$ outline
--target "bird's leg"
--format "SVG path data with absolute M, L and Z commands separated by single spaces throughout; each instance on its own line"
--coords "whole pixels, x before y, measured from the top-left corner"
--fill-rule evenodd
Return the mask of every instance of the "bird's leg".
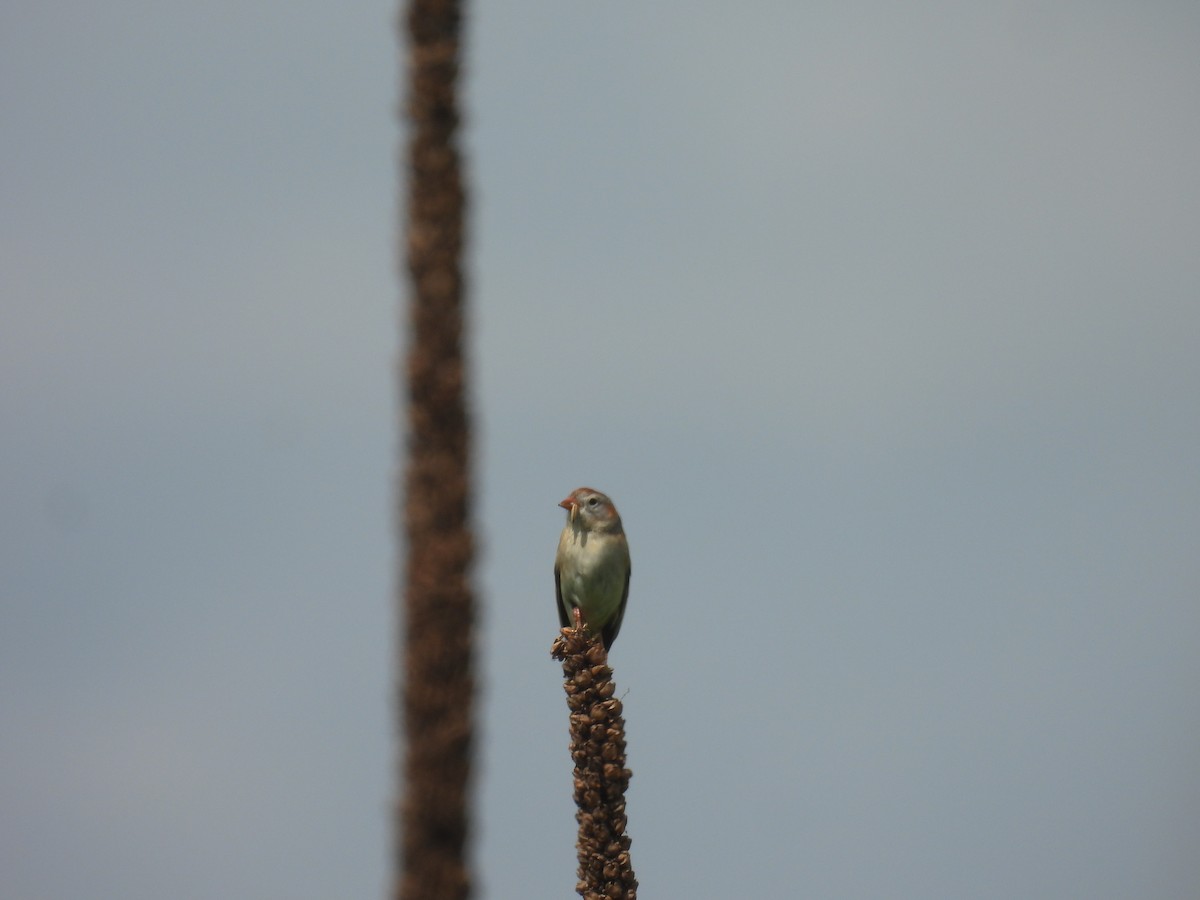
M 582 612 L 579 607 L 573 607 L 572 610 L 575 630 L 583 630 Z

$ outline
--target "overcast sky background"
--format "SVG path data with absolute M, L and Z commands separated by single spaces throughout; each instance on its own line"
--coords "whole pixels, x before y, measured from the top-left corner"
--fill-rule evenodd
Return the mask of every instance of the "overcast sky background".
M 570 3 L 518 0 L 470 4 L 466 144 L 473 188 L 470 257 L 482 621 L 476 864 L 481 898 L 569 897 L 575 881 L 573 802 L 550 570 L 566 492 L 585 483 L 611 493 L 625 518 L 635 563 L 629 612 L 612 657 L 628 717 L 634 864 L 646 898 L 1196 898 L 1200 888 L 1200 106 L 1200 6 L 1183 3 Z M 181 4 L 8 3 L 0 14 L 0 861 L 5 900 L 381 897 L 387 888 L 392 777 L 392 489 L 401 289 L 395 275 L 399 59 L 389 2 Z

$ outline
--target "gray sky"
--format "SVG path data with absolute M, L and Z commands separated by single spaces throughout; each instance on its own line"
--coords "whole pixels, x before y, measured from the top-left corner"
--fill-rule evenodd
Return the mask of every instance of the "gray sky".
M 471 277 L 483 633 L 476 857 L 482 898 L 563 898 L 574 888 L 574 824 L 550 570 L 565 493 L 583 483 L 611 493 L 625 518 L 635 564 L 630 609 L 612 658 L 628 716 L 634 865 L 647 898 L 1194 898 L 1200 890 L 1200 551 L 1200 167 L 1200 8 L 1172 3 L 833 4 L 692 2 L 569 4 L 516 0 L 470 6 L 467 149 L 472 169 Z M 387 882 L 392 722 L 391 507 L 399 288 L 395 275 L 398 56 L 391 3 L 143 3 L 12 5 L 0 14 L 0 865 L 13 900 L 381 897 Z

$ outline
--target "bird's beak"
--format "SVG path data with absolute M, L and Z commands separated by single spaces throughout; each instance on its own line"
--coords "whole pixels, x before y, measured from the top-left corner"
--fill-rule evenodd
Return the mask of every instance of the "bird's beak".
M 560 502 L 558 505 L 569 511 L 569 521 L 573 523 L 578 507 L 578 506 L 572 497 L 568 497 Z

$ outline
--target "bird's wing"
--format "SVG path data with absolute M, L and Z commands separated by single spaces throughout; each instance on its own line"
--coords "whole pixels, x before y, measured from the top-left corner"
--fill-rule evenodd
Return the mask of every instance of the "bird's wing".
M 631 572 L 631 566 L 627 566 L 627 572 L 622 595 L 617 611 L 610 619 L 608 623 L 601 629 L 602 638 L 606 651 L 611 647 L 620 629 L 625 612 L 628 598 Z
M 570 623 L 568 619 L 566 608 L 563 602 L 561 591 L 560 567 L 557 563 L 554 568 L 556 603 L 561 627 L 565 628 L 569 627 Z

